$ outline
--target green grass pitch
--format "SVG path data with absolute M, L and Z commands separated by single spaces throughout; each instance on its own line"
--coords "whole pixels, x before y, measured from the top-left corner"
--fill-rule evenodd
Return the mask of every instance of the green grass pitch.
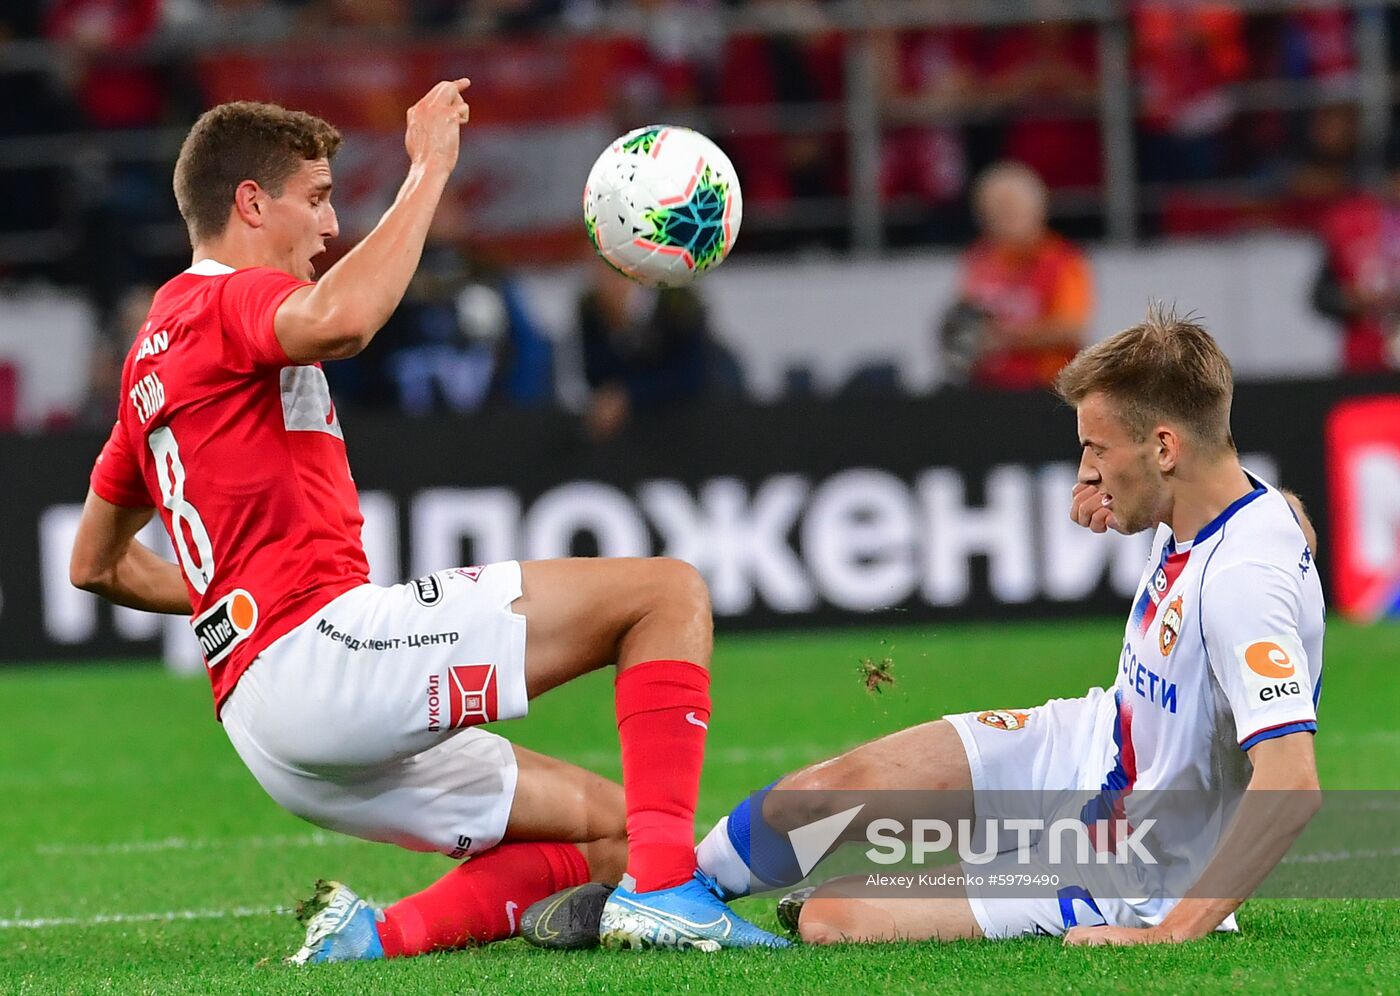
M 343 878 L 373 900 L 389 901 L 425 885 L 448 868 L 446 860 L 324 834 L 286 814 L 260 792 L 213 721 L 204 680 L 172 678 L 155 667 L 33 668 L 0 671 L 0 993 L 401 993 L 818 992 L 1227 991 L 1400 992 L 1400 901 L 1255 901 L 1241 912 L 1242 933 L 1176 948 L 1068 950 L 1053 938 L 978 944 L 923 944 L 701 955 L 537 952 L 518 941 L 413 960 L 295 970 L 280 965 L 301 937 L 286 908 L 319 876 Z M 715 659 L 715 707 L 699 819 L 705 829 L 744 793 L 801 764 L 874 736 L 950 711 L 1027 705 L 1112 680 L 1122 623 L 1107 620 L 1069 624 L 917 627 L 720 639 Z M 1328 634 L 1328 659 L 1317 744 L 1324 787 L 1400 789 L 1400 627 L 1353 628 L 1334 620 Z M 510 738 L 615 776 L 619 775 L 609 677 L 600 673 L 535 702 L 531 718 L 502 727 Z M 897 684 L 875 697 L 862 688 L 857 659 L 893 657 Z M 740 908 L 763 924 L 774 926 L 771 901 L 750 900 Z

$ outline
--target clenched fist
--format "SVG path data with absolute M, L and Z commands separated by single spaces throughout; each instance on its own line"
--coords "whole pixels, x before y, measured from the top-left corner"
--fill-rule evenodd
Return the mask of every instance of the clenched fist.
M 456 165 L 459 149 L 460 129 L 469 120 L 469 107 L 462 95 L 470 85 L 468 78 L 439 82 L 407 112 L 405 148 L 413 165 L 438 165 L 450 170 Z
M 1094 533 L 1103 533 L 1110 529 L 1118 530 L 1118 524 L 1111 509 L 1105 505 L 1106 496 L 1093 484 L 1079 483 L 1073 488 L 1071 506 L 1071 518 L 1080 525 L 1088 528 Z

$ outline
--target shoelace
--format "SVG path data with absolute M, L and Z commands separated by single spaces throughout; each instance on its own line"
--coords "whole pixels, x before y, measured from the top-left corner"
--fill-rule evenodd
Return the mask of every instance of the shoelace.
M 716 878 L 697 868 L 694 875 L 709 892 L 722 902 L 725 901 L 723 892 Z

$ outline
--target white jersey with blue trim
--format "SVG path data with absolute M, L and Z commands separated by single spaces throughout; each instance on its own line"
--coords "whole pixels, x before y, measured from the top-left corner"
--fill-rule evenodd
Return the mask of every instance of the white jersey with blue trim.
M 1244 788 L 1250 771 L 1245 753 L 1261 741 L 1295 732 L 1316 730 L 1316 707 L 1321 684 L 1325 603 L 1310 549 L 1290 506 L 1280 492 L 1250 477 L 1256 488 L 1233 503 L 1189 541 L 1179 541 L 1165 524 L 1160 527 L 1125 630 L 1115 687 L 1118 712 L 1113 759 L 1130 786 L 1139 790 Z
M 1105 803 L 1134 826 L 1157 817 L 1151 836 L 1165 865 L 1163 886 L 1168 894 L 1190 885 L 1214 851 L 1249 780 L 1252 769 L 1246 752 L 1265 740 L 1303 731 L 1314 733 L 1322 677 L 1324 602 L 1312 552 L 1285 496 L 1250 476 L 1255 489 L 1238 499 L 1188 541 L 1178 540 L 1167 525 L 1159 526 L 1124 634 L 1113 697 L 1104 696 L 1104 709 L 1117 711 L 1094 724 L 1100 740 L 1091 756 L 1100 761 Z

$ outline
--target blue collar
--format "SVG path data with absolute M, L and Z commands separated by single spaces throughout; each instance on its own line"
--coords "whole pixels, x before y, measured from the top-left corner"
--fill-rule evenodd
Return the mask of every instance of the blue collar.
M 1237 499 L 1228 506 L 1214 519 L 1205 526 L 1197 533 L 1192 542 L 1193 548 L 1213 535 L 1221 529 L 1230 518 L 1242 508 L 1257 498 L 1266 493 L 1267 488 L 1245 470 L 1246 478 L 1255 486 L 1253 490 Z

